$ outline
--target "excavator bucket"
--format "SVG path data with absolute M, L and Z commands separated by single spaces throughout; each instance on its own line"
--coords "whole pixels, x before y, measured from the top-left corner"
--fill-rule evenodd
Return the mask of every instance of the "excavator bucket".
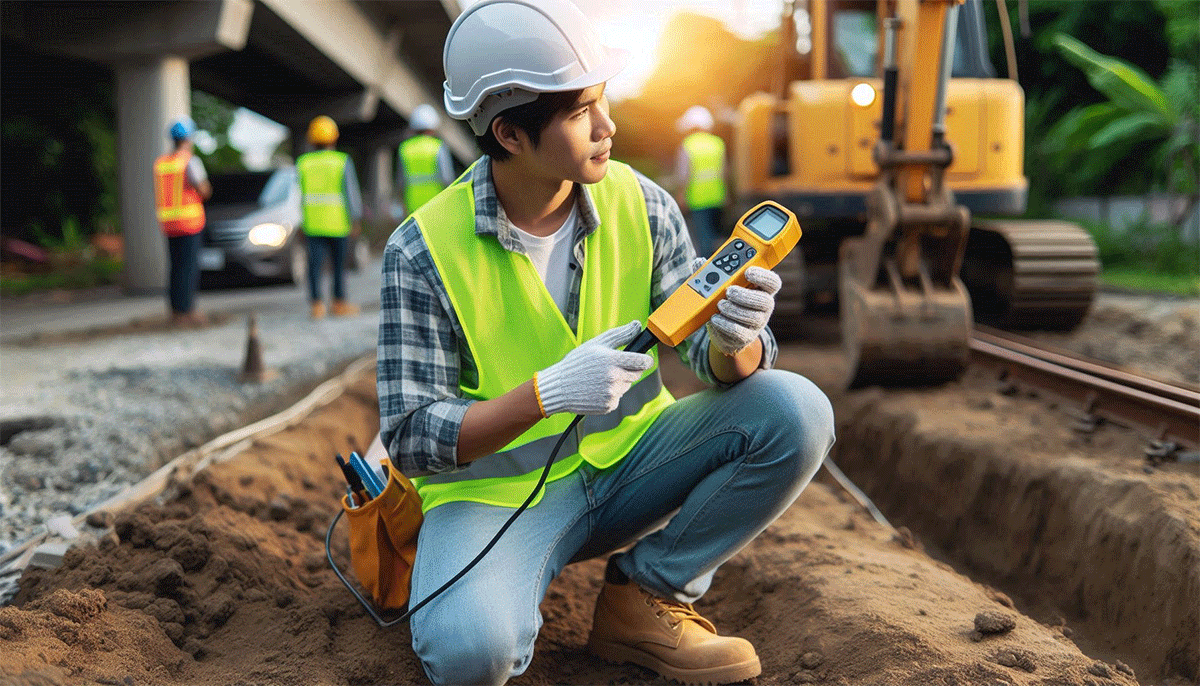
M 970 334 L 972 325 L 971 303 L 966 289 L 958 278 L 951 278 L 948 287 L 934 286 L 926 279 L 916 287 L 907 287 L 896 278 L 883 285 L 866 285 L 856 276 L 852 267 L 854 250 L 861 247 L 859 239 L 846 239 L 842 245 L 843 254 L 839 262 L 839 281 L 842 335 L 847 371 L 847 386 L 851 388 L 872 385 L 935 385 L 958 378 L 968 363 Z

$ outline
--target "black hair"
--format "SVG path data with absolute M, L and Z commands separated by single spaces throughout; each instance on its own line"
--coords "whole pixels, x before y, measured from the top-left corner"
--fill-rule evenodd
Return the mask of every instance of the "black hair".
M 579 90 L 540 93 L 534 101 L 505 110 L 496 115 L 493 119 L 501 118 L 510 124 L 526 133 L 535 148 L 539 145 L 541 134 L 557 114 L 569 109 L 577 102 L 583 91 Z M 504 161 L 512 157 L 511 153 L 500 144 L 493 133 L 490 121 L 489 126 L 483 135 L 476 136 L 477 143 L 481 150 L 495 160 Z

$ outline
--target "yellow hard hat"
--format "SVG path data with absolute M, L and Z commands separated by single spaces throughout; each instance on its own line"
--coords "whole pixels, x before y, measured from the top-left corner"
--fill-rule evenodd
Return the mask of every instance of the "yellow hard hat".
M 307 136 L 310 143 L 316 145 L 334 144 L 338 138 L 339 134 L 338 128 L 335 122 L 329 116 L 321 115 L 314 118 L 309 125 Z

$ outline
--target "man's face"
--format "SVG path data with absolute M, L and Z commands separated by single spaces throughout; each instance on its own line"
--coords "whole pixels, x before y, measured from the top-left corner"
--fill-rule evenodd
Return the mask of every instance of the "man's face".
M 539 144 L 536 148 L 527 145 L 529 170 L 536 175 L 551 179 L 561 179 L 586 184 L 597 183 L 606 174 L 615 126 L 609 115 L 609 106 L 604 91 L 604 83 L 584 90 L 571 107 L 557 114 L 541 134 Z

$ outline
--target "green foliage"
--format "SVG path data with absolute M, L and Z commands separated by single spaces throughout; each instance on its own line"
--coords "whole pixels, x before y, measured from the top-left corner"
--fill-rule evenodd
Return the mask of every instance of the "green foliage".
M 1107 285 L 1127 290 L 1144 291 L 1190 296 L 1200 295 L 1200 279 L 1194 275 L 1188 276 L 1184 275 L 1164 274 L 1143 269 L 1118 268 L 1110 269 L 1105 268 L 1100 275 L 1101 282 Z
M 1119 162 L 1133 156 L 1137 150 L 1151 162 L 1148 179 L 1152 189 L 1191 195 L 1196 193 L 1196 161 L 1200 159 L 1200 141 L 1196 140 L 1200 106 L 1196 67 L 1179 60 L 1173 61 L 1161 81 L 1157 82 L 1142 70 L 1123 60 L 1100 54 L 1075 38 L 1061 34 L 1054 37 L 1054 43 L 1071 63 L 1085 73 L 1092 87 L 1106 97 L 1108 101 L 1077 108 L 1069 112 L 1048 131 L 1040 149 L 1053 158 L 1061 177 L 1069 181 L 1063 185 L 1066 190 L 1085 192 L 1103 187 Z
M 1121 230 L 1115 230 L 1106 224 L 1098 222 L 1082 222 L 1097 244 L 1100 259 L 1105 271 L 1142 272 L 1195 279 L 1200 275 L 1200 241 L 1182 239 L 1179 231 L 1171 225 L 1144 220 Z
M 118 283 L 123 266 L 121 261 L 105 257 L 99 257 L 92 260 L 66 266 L 47 273 L 7 275 L 0 277 L 0 293 L 6 297 L 23 295 L 33 292 L 59 288 L 64 289 L 88 288 Z
M 69 219 L 79 231 L 89 235 L 99 229 L 114 230 L 117 222 L 115 117 L 111 72 L 95 64 L 37 54 L 7 40 L 3 41 L 4 68 L 0 72 L 0 112 L 0 138 L 2 142 L 0 204 L 4 209 L 3 234 L 28 241 L 39 241 L 35 229 L 52 241 L 62 242 Z
M 72 215 L 63 220 L 60 231 L 57 235 L 45 233 L 40 225 L 34 225 L 33 230 L 39 244 L 52 253 L 67 254 L 78 253 L 86 249 L 88 245 L 87 238 L 81 230 L 78 219 Z
M 1086 73 L 1075 67 L 1053 41 L 1059 33 L 1085 42 L 1096 52 L 1126 61 L 1155 81 L 1163 78 L 1171 63 L 1171 56 L 1194 55 L 1185 61 L 1195 64 L 1195 53 L 1178 52 L 1176 33 L 1184 45 L 1189 31 L 1195 32 L 1197 3 L 1192 0 L 1163 0 L 1159 2 L 1134 2 L 1029 0 L 1027 4 L 1031 35 L 1021 36 L 1019 20 L 1019 1 L 1008 0 L 1006 4 L 1014 34 L 1020 82 L 1026 96 L 1025 172 L 1030 181 L 1029 214 L 1046 217 L 1053 200 L 1079 194 L 1145 193 L 1153 187 L 1148 181 L 1156 170 L 1152 144 L 1146 141 L 1132 142 L 1122 156 L 1104 160 L 1096 156 L 1066 162 L 1042 145 L 1048 131 L 1071 110 L 1110 101 L 1090 84 Z M 987 21 L 990 54 L 994 65 L 1004 65 L 1005 55 L 996 2 L 983 0 Z M 1085 183 L 1078 181 L 1081 176 L 1092 179 Z M 1092 111 L 1091 118 L 1102 112 Z
M 96 112 L 91 112 L 79 120 L 78 127 L 81 134 L 89 142 L 92 152 L 91 159 L 93 174 L 100 188 L 96 199 L 97 206 L 92 223 L 98 233 L 119 233 L 118 177 L 117 173 L 118 162 L 115 130 L 110 120 Z
M 1164 33 L 1170 45 L 1172 55 L 1195 64 L 1200 55 L 1200 4 L 1192 0 L 1155 0 L 1156 7 L 1165 17 Z
M 206 153 L 197 149 L 197 153 L 205 165 L 207 172 L 214 173 L 246 171 L 242 158 L 242 152 L 231 145 L 229 140 L 228 131 L 233 121 L 236 107 L 220 98 L 201 91 L 193 90 L 191 95 L 192 103 L 192 115 L 198 128 L 211 134 L 218 144 L 212 153 Z

